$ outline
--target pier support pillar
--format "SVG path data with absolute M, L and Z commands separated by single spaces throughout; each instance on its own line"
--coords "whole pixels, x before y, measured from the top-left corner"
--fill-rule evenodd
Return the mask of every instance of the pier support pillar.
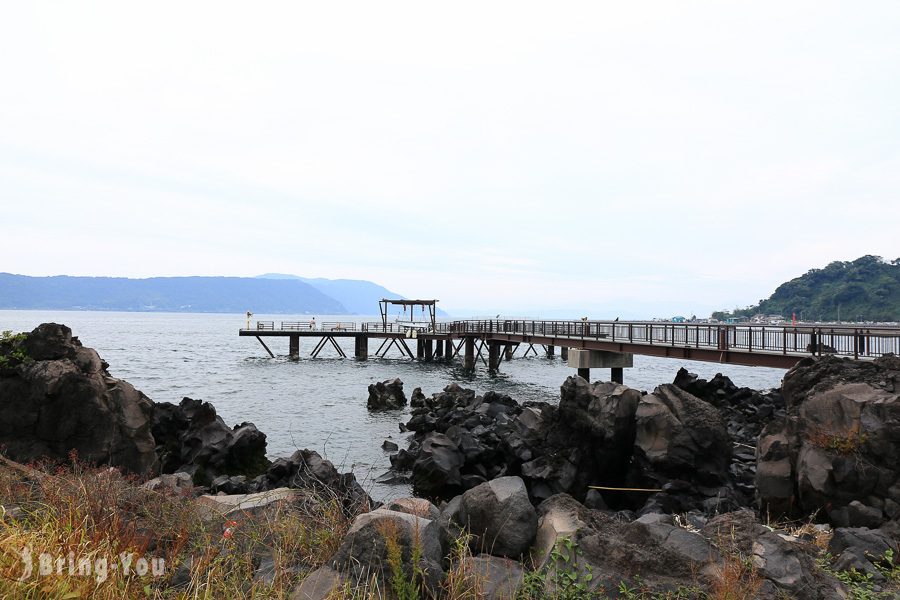
M 291 360 L 299 360 L 299 350 L 300 340 L 299 335 L 290 335 L 289 338 L 289 356 Z
M 513 345 L 509 344 L 505 346 L 504 351 L 504 357 L 506 361 L 508 361 L 512 360 L 513 354 Z
M 368 336 L 357 336 L 355 339 L 355 358 L 358 360 L 367 360 L 368 356 Z
M 565 346 L 561 346 L 560 351 L 560 355 L 562 360 L 566 361 L 568 360 L 569 348 Z
M 633 366 L 633 354 L 604 351 L 579 349 L 570 349 L 568 355 L 568 366 L 578 369 L 578 375 L 588 379 L 590 368 L 611 368 L 611 381 L 618 383 L 624 383 L 624 368 Z
M 425 354 L 424 347 L 424 340 L 420 339 L 417 339 L 417 348 L 416 355 L 418 359 L 423 359 Z
M 623 384 L 624 382 L 624 371 L 622 367 L 611 367 L 611 381 L 616 383 Z
M 588 368 L 578 368 L 577 370 L 577 374 L 578 376 L 583 378 L 584 379 L 589 383 L 590 383 L 590 369 Z
M 434 353 L 434 358 L 439 359 L 443 358 L 444 352 L 444 343 L 440 340 L 435 340 Z
M 555 347 L 552 345 L 548 345 L 546 355 L 549 359 L 550 358 L 554 357 L 555 353 Z
M 464 348 L 465 352 L 464 357 L 464 369 L 469 370 L 474 370 L 475 366 L 475 337 L 465 337 Z
M 497 342 L 491 341 L 488 344 L 488 355 L 489 371 L 494 372 L 499 371 L 500 359 L 500 346 Z
M 427 339 L 429 340 L 424 340 L 424 357 L 426 361 L 432 361 L 434 357 L 434 344 L 433 340 Z
M 452 340 L 447 339 L 445 343 L 445 355 L 448 361 L 453 357 L 454 349 Z

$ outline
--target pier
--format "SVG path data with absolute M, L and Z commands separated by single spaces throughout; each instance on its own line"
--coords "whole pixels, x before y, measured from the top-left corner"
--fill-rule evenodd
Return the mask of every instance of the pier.
M 342 338 L 354 338 L 354 359 L 368 360 L 370 342 L 379 343 L 373 356 L 383 358 L 393 351 L 408 359 L 425 361 L 444 360 L 462 360 L 464 369 L 474 369 L 479 362 L 492 371 L 500 370 L 503 360 L 542 354 L 553 357 L 558 350 L 562 359 L 587 379 L 591 368 L 610 369 L 611 381 L 623 382 L 625 368 L 632 367 L 634 354 L 676 359 L 789 369 L 805 357 L 828 354 L 860 360 L 871 360 L 887 354 L 900 354 L 900 327 L 844 325 L 746 325 L 634 321 L 630 322 L 585 320 L 472 320 L 436 321 L 433 300 L 383 300 L 381 322 L 341 322 L 309 323 L 260 321 L 239 331 L 240 336 L 255 337 L 271 357 L 275 356 L 264 338 L 287 337 L 290 358 L 299 359 L 301 340 L 315 341 L 309 355 L 315 359 L 325 347 L 333 347 L 341 358 L 348 356 L 338 341 Z M 389 322 L 386 307 L 391 304 L 413 307 L 429 307 L 428 319 Z

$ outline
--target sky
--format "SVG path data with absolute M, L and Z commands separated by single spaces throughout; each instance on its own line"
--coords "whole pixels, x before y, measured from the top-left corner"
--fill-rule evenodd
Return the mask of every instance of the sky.
M 574 311 L 595 318 L 672 316 L 749 305 L 769 296 L 778 284 L 827 263 L 871 254 L 900 257 L 900 2 L 855 2 L 420 2 L 1 2 L 0 32 L 0 271 L 30 275 L 153 276 L 208 275 L 252 276 L 267 272 L 372 280 L 406 296 L 439 298 L 445 310 L 542 316 Z

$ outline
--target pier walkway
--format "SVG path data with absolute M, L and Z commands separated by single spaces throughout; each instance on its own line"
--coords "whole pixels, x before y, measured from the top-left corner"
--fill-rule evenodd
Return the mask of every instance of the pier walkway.
M 342 358 L 348 356 L 337 341 L 341 338 L 354 338 L 356 359 L 368 359 L 370 340 L 381 343 L 374 355 L 382 357 L 394 348 L 407 358 L 429 360 L 462 358 L 465 368 L 473 369 L 479 359 L 491 370 L 498 370 L 503 359 L 510 360 L 522 347 L 526 356 L 540 348 L 552 357 L 557 346 L 563 359 L 587 376 L 586 367 L 608 367 L 613 369 L 613 380 L 621 380 L 621 368 L 631 366 L 630 358 L 633 354 L 742 365 L 790 368 L 804 357 L 831 354 L 859 360 L 869 360 L 891 353 L 900 355 L 900 327 L 876 326 L 800 324 L 796 325 L 739 325 L 635 321 L 631 322 L 584 320 L 498 320 L 433 321 L 420 328 L 388 322 L 328 322 L 319 324 L 291 322 L 257 321 L 254 328 L 241 329 L 238 335 L 256 337 L 270 355 L 275 356 L 262 338 L 289 337 L 289 357 L 299 358 L 300 339 L 318 338 L 310 356 L 317 357 L 325 347 L 333 347 Z M 589 362 L 573 361 L 569 354 L 574 351 L 591 353 Z M 615 357 L 626 357 L 624 363 Z

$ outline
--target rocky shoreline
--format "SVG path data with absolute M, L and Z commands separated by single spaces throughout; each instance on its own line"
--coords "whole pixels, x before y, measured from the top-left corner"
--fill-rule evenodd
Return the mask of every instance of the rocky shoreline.
M 167 493 L 182 489 L 219 508 L 254 498 L 295 498 L 278 490 L 300 490 L 333 498 L 352 523 L 337 548 L 299 580 L 292 598 L 342 597 L 345 590 L 380 590 L 374 597 L 448 597 L 454 584 L 478 587 L 482 598 L 738 598 L 848 598 L 864 587 L 876 597 L 895 597 L 900 515 L 900 359 L 890 356 L 867 363 L 827 357 L 803 360 L 785 375 L 782 389 L 763 392 L 736 386 L 724 375 L 705 381 L 681 369 L 672 382 L 647 393 L 617 384 L 570 377 L 562 384 L 558 403 L 524 402 L 491 391 L 482 395 L 454 384 L 429 397 L 416 388 L 411 396 L 412 417 L 400 428 L 412 432 L 408 446 L 392 454 L 390 480 L 411 481 L 418 496 L 380 505 L 372 501 L 352 474 L 342 474 L 315 452 L 306 449 L 272 462 L 265 457 L 266 437 L 251 422 L 228 427 L 209 403 L 186 398 L 178 405 L 153 402 L 128 383 L 110 376 L 105 362 L 61 324 L 43 324 L 30 333 L 0 341 L 0 443 L 7 458 L 20 463 L 79 460 L 114 467 L 148 481 L 145 487 Z M 368 409 L 394 411 L 407 403 L 402 381 L 393 380 L 369 386 Z M 721 595 L 722 585 L 729 585 L 745 595 Z M 859 581 L 839 574 L 858 572 Z

